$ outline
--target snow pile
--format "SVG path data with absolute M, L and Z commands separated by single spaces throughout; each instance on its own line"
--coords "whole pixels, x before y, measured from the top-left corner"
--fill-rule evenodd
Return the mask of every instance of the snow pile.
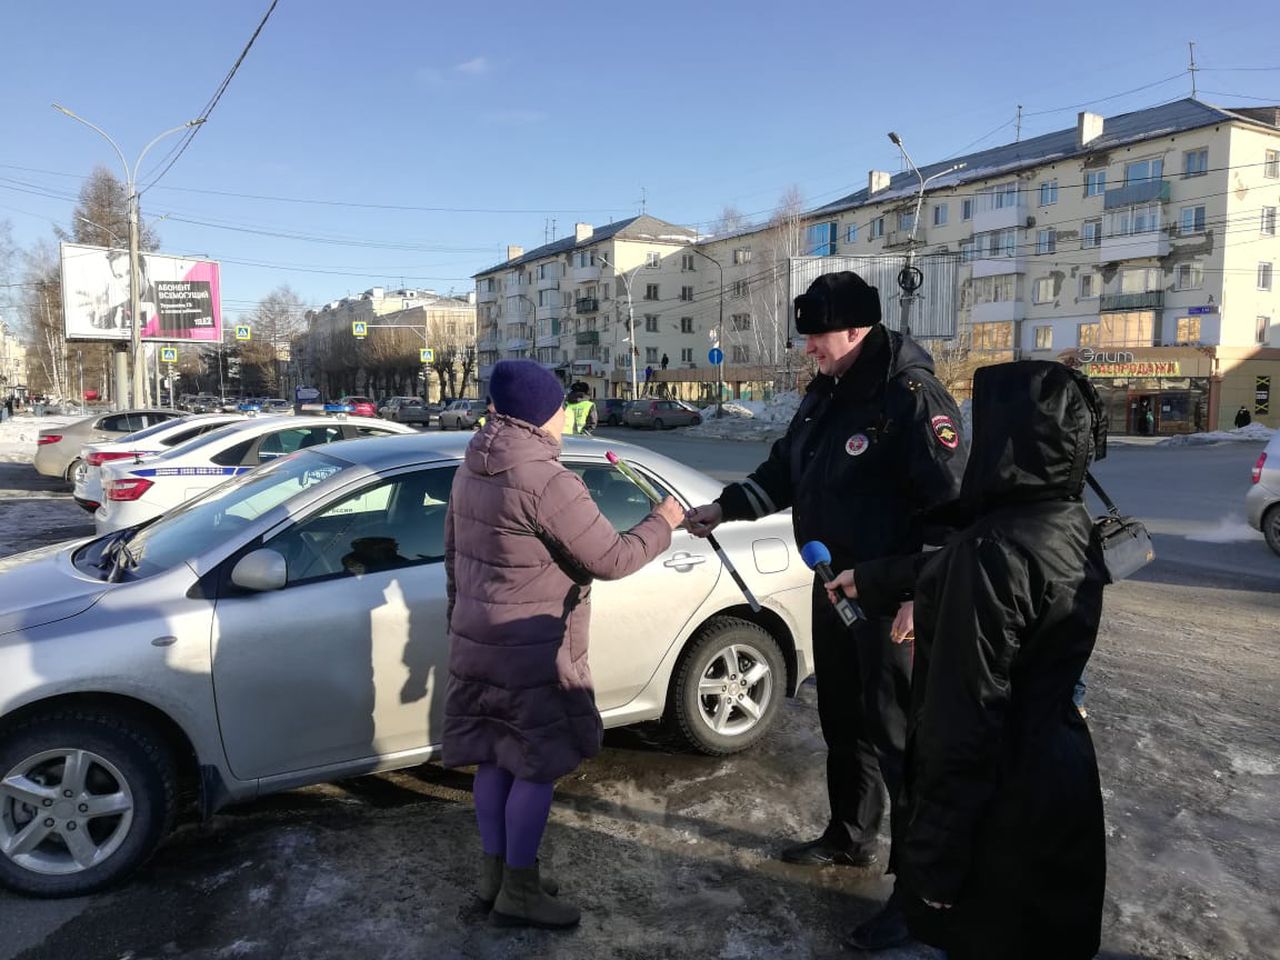
M 703 424 L 684 431 L 690 435 L 704 438 L 721 439 L 770 441 L 782 435 L 798 409 L 801 396 L 799 392 L 792 391 L 776 394 L 768 400 L 733 400 L 722 404 L 723 417 L 716 420 L 716 406 L 712 404 L 702 409 Z
M 37 417 L 19 415 L 0 421 L 0 462 L 17 463 L 30 463 L 34 457 L 40 430 L 75 422 L 82 418 L 77 416 Z
M 1274 430 L 1262 424 L 1254 422 L 1242 428 L 1222 431 L 1217 431 L 1171 436 L 1158 441 L 1156 445 L 1161 446 L 1202 445 L 1223 442 L 1268 442 L 1275 434 Z

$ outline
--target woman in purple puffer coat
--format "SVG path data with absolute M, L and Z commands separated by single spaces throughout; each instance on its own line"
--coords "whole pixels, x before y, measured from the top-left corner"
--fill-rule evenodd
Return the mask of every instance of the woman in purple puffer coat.
M 587 659 L 591 580 L 618 579 L 637 571 L 669 547 L 672 530 L 684 521 L 684 509 L 670 497 L 631 530 L 619 535 L 596 506 L 580 477 L 559 463 L 564 393 L 556 378 L 535 361 L 499 361 L 490 380 L 493 415 L 470 443 L 453 485 L 446 522 L 446 562 L 449 608 L 450 654 L 443 737 L 443 762 L 447 767 L 478 765 L 473 792 L 484 854 L 480 898 L 493 904 L 492 920 L 500 925 L 566 928 L 579 922 L 579 909 L 554 898 L 554 884 L 540 879 L 536 853 L 548 818 L 554 782 L 600 751 L 602 732 Z

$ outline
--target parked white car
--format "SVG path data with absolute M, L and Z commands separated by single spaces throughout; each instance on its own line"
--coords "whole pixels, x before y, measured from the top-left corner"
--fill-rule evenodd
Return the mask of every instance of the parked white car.
M 1280 555 L 1280 431 L 1277 431 L 1258 458 L 1252 471 L 1251 485 L 1245 497 L 1246 512 L 1249 524 L 1262 532 L 1272 550 Z
M 399 424 L 306 416 L 254 418 L 227 425 L 139 464 L 125 460 L 100 465 L 103 498 L 93 517 L 99 535 L 145 522 L 172 509 L 223 481 L 300 449 L 351 439 L 396 434 L 418 434 L 413 428 Z
M 243 414 L 208 414 L 187 416 L 163 422 L 128 435 L 118 440 L 88 443 L 81 449 L 74 477 L 74 498 L 79 505 L 90 512 L 96 511 L 102 502 L 101 464 L 121 460 L 139 460 L 167 451 L 197 437 L 231 423 L 247 419 Z

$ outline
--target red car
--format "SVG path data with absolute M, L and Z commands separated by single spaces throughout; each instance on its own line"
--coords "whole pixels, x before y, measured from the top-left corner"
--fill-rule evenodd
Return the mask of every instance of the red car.
M 371 418 L 376 417 L 377 413 L 376 404 L 368 398 L 360 396 L 348 396 L 342 398 L 338 403 L 353 407 L 352 415 Z

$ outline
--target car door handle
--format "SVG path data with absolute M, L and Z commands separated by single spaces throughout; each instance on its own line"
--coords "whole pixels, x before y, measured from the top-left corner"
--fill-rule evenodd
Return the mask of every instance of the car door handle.
M 696 554 L 692 554 L 685 552 L 681 552 L 673 555 L 670 559 L 664 561 L 663 566 L 669 568 L 682 568 L 706 562 L 707 558 L 705 555 Z

